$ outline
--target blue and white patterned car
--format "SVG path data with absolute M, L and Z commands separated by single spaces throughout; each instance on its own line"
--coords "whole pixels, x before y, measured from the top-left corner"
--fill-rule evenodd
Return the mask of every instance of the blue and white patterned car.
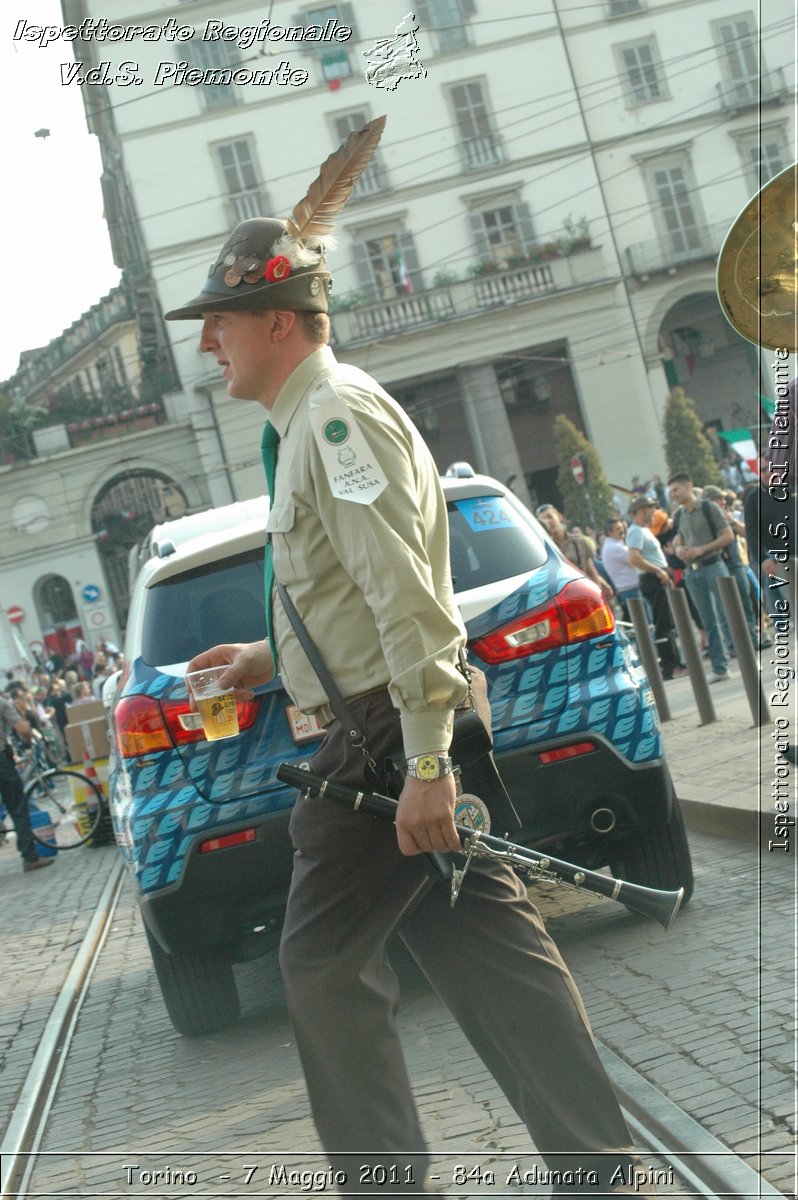
M 239 705 L 240 736 L 208 743 L 189 704 L 184 677 L 187 660 L 213 643 L 257 640 L 265 632 L 262 563 L 267 501 L 207 514 L 206 530 L 200 515 L 160 527 L 134 585 L 121 678 L 113 706 L 114 747 L 111 768 L 111 806 L 117 840 L 134 880 L 158 978 L 172 1022 L 182 1032 L 193 1035 L 221 1028 L 237 1018 L 238 1004 L 233 965 L 273 948 L 279 936 L 293 857 L 286 828 L 295 793 L 275 779 L 278 763 L 309 758 L 321 729 L 292 707 L 278 680 L 259 691 L 254 700 Z M 667 766 L 652 693 L 633 646 L 619 629 L 598 588 L 562 558 L 541 525 L 508 490 L 491 478 L 444 478 L 450 523 L 452 571 L 457 599 L 468 631 L 470 657 L 487 674 L 492 711 L 495 758 L 523 825 L 514 839 L 593 869 L 607 867 L 620 877 L 655 887 L 693 889 L 690 853 Z

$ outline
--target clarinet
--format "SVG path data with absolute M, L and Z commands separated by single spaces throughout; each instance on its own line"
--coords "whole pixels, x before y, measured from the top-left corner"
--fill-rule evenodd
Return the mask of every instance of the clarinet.
M 674 891 L 655 889 L 607 876 L 471 828 L 457 824 L 456 828 L 462 844 L 463 863 L 451 872 L 451 906 L 455 904 L 471 862 L 479 858 L 507 863 L 532 881 L 560 884 L 618 902 L 638 914 L 654 920 L 667 930 L 680 908 L 684 895 L 683 887 Z M 354 810 L 395 819 L 397 801 L 380 793 L 359 791 L 346 785 L 337 784 L 302 767 L 283 762 L 277 769 L 277 778 L 282 782 L 293 785 L 312 796 L 327 797 Z

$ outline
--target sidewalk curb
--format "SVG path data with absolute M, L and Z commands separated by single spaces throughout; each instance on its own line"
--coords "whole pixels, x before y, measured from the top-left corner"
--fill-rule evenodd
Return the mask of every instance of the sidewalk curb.
M 773 833 L 767 829 L 764 814 L 752 809 L 742 809 L 738 807 L 693 799 L 680 795 L 679 802 L 687 828 L 699 832 L 767 846 L 768 839 Z

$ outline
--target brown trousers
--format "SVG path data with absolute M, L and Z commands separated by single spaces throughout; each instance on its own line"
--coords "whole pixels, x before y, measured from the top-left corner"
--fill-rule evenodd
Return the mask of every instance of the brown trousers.
M 318 1132 L 331 1161 L 349 1171 L 348 1191 L 373 1190 L 360 1181 L 359 1162 L 396 1163 L 396 1190 L 421 1190 L 428 1157 L 396 1028 L 399 984 L 386 956 L 386 941 L 397 931 L 526 1126 L 538 1151 L 552 1169 L 601 1168 L 602 1179 L 629 1157 L 624 1152 L 600 1159 L 601 1152 L 629 1147 L 631 1138 L 609 1081 L 597 1056 L 583 1004 L 570 974 L 519 880 L 508 866 L 477 860 L 471 865 L 455 908 L 450 907 L 448 885 L 433 880 L 424 856 L 406 857 L 399 852 L 393 825 L 385 819 L 351 811 L 331 800 L 300 797 L 290 823 L 296 857 L 281 952 L 284 986 Z M 385 691 L 350 703 L 377 761 L 400 742 L 399 722 Z M 310 765 L 313 771 L 360 788 L 365 786 L 362 756 L 351 750 L 337 721 Z

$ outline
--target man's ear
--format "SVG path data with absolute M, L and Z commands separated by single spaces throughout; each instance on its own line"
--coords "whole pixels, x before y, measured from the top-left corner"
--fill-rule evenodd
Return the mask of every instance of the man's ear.
M 290 310 L 270 310 L 269 314 L 270 322 L 269 329 L 270 335 L 273 341 L 284 341 L 289 335 L 295 326 L 296 320 L 296 313 Z

